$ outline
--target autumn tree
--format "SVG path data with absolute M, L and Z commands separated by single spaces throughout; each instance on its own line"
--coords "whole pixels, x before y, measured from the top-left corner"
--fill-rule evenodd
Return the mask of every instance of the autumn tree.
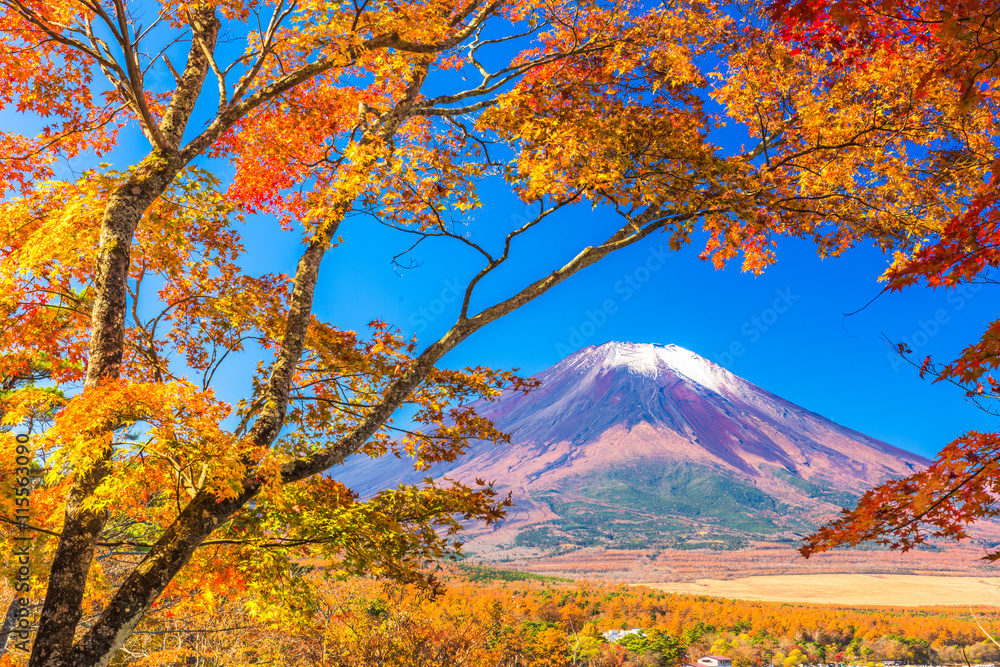
M 963 208 L 942 227 L 912 231 L 920 243 L 912 252 L 900 253 L 884 277 L 890 291 L 921 283 L 933 288 L 954 289 L 969 283 L 993 283 L 1000 260 L 1000 180 L 995 137 L 998 31 L 998 20 L 995 4 L 945 0 L 915 5 L 888 0 L 861 3 L 853 0 L 780 0 L 771 6 L 784 42 L 796 52 L 825 56 L 837 72 L 858 69 L 876 74 L 907 70 L 915 83 L 915 100 L 920 106 L 933 105 L 940 114 L 954 118 L 951 160 L 979 164 L 982 176 L 977 186 L 963 195 Z M 857 506 L 807 538 L 801 550 L 805 556 L 834 547 L 871 541 L 906 551 L 933 538 L 964 539 L 969 525 L 979 519 L 1000 516 L 997 493 L 1000 488 L 1000 434 L 971 431 L 945 446 L 928 469 L 887 483 L 865 494 Z M 1000 362 L 1000 319 L 991 323 L 978 341 L 967 346 L 956 360 L 942 364 L 927 356 L 918 359 L 905 343 L 896 343 L 897 351 L 911 362 L 920 376 L 956 385 L 981 408 L 996 415 L 993 403 L 1000 395 L 1000 383 L 993 375 Z M 885 113 L 886 122 L 900 122 L 901 111 L 872 109 L 872 113 Z M 836 94 L 833 85 L 824 82 L 824 95 Z M 985 555 L 986 560 L 998 560 L 1000 551 Z M 912 60 L 922 64 L 913 69 Z
M 31 536 L 32 593 L 44 591 L 30 665 L 107 665 L 136 629 L 174 627 L 187 609 L 216 610 L 219 596 L 246 596 L 240 614 L 292 625 L 317 610 L 308 562 L 339 576 L 365 572 L 411 582 L 429 579 L 421 564 L 455 547 L 462 520 L 495 521 L 506 502 L 490 487 L 443 482 L 388 490 L 364 502 L 337 480 L 336 466 L 351 456 L 409 455 L 418 469 L 461 455 L 469 438 L 504 438 L 467 403 L 534 386 L 506 371 L 438 368 L 441 358 L 469 336 L 618 250 L 663 232 L 675 249 L 703 229 L 710 239 L 705 252 L 721 264 L 743 251 L 743 268 L 758 271 L 773 259 L 772 242 L 781 233 L 813 237 L 829 255 L 871 236 L 888 248 L 911 245 L 913 229 L 943 229 L 983 179 L 984 160 L 952 148 L 956 132 L 984 142 L 990 127 L 969 126 L 946 110 L 961 94 L 947 86 L 917 88 L 905 70 L 876 78 L 858 68 L 831 75 L 823 54 L 794 53 L 766 23 L 736 22 L 712 4 L 683 2 L 648 9 L 626 2 L 405 1 L 392 3 L 250 0 L 131 3 L 126 0 L 0 0 L 0 56 L 5 114 L 18 122 L 0 135 L 2 350 L 4 444 L 0 488 L 6 553 L 18 537 Z M 319 269 L 341 251 L 337 232 L 347 216 L 361 216 L 421 239 L 441 240 L 482 259 L 482 268 L 468 279 L 453 323 L 440 338 L 417 343 L 377 318 L 362 335 L 313 315 Z M 493 301 L 484 296 L 538 231 L 575 207 L 613 217 L 616 229 L 602 241 L 546 256 L 550 271 L 516 277 L 520 287 Z M 245 271 L 241 224 L 266 225 L 300 232 L 302 251 L 292 276 Z M 450 216 L 478 209 L 482 186 L 502 182 L 534 212 L 496 238 L 462 233 Z M 16 518 L 17 434 L 29 433 L 35 476 L 30 523 Z M 240 352 L 262 358 L 237 401 L 220 397 L 218 379 Z M 746 131 L 750 149 L 724 151 L 713 137 L 723 121 L 705 110 L 710 95 Z M 114 168 L 100 162 L 105 153 L 141 145 L 144 156 Z M 836 79 L 842 116 L 831 116 L 820 84 Z M 68 159 L 81 166 L 74 178 L 55 178 L 54 163 Z

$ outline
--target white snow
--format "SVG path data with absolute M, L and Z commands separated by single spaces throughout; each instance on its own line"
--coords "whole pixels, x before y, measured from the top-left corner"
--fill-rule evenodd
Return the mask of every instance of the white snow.
M 725 370 L 691 351 L 676 345 L 658 345 L 646 343 L 639 344 L 615 342 L 611 342 L 596 348 L 598 353 L 604 352 L 604 366 L 624 366 L 635 373 L 656 377 L 667 368 L 683 375 L 693 382 L 717 393 L 722 393 L 723 388 L 736 389 L 733 382 L 738 379 Z

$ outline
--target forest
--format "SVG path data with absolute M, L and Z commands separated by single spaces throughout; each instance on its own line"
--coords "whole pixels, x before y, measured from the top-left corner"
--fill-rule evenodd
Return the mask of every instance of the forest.
M 863 608 L 759 602 L 667 594 L 644 587 L 573 581 L 484 566 L 439 564 L 436 574 L 443 588 L 435 596 L 420 588 L 371 579 L 320 582 L 316 589 L 311 618 L 294 623 L 265 624 L 254 618 L 249 598 L 181 599 L 164 601 L 166 612 L 157 626 L 133 637 L 123 649 L 131 665 L 240 665 L 271 664 L 334 667 L 446 667 L 450 666 L 515 667 L 625 666 L 670 667 L 710 654 L 732 657 L 734 667 L 776 666 L 835 663 L 865 665 L 897 660 L 907 664 L 974 664 L 1000 661 L 1000 650 L 987 636 L 1000 630 L 1000 611 L 996 608 Z M 603 635 L 607 630 L 642 628 L 642 632 L 608 644 Z M 1 664 L 12 664 L 8 653 Z

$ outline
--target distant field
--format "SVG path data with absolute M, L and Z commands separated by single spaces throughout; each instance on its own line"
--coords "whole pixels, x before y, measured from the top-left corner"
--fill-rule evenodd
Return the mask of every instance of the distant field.
M 939 577 L 961 575 L 975 581 L 1000 576 L 998 568 L 983 561 L 984 548 L 974 545 L 953 545 L 946 549 L 911 551 L 905 554 L 885 551 L 839 550 L 817 554 L 807 560 L 789 545 L 770 545 L 762 543 L 753 548 L 734 551 L 686 550 L 613 550 L 601 548 L 574 549 L 561 553 L 529 552 L 506 541 L 490 545 L 484 540 L 480 540 L 474 561 L 482 565 L 512 569 L 550 576 L 629 584 L 647 582 L 692 583 L 701 580 L 734 580 L 752 577 L 787 577 L 807 575 L 865 575 Z
M 973 606 L 1000 606 L 1000 577 L 952 576 L 876 574 L 817 574 L 813 575 L 792 575 L 758 576 L 728 580 L 699 579 L 693 582 L 647 583 L 642 585 L 669 592 L 751 600 L 828 604 L 898 606 L 906 607 L 948 605 Z

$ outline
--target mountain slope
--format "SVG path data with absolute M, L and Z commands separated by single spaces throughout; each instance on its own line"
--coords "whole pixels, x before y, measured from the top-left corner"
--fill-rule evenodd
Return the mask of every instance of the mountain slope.
M 432 469 L 431 474 L 472 483 L 478 476 L 513 494 L 515 504 L 502 531 L 519 545 L 545 547 L 564 544 L 633 547 L 737 546 L 751 539 L 792 539 L 853 501 L 866 489 L 889 477 L 906 475 L 930 463 L 926 459 L 853 431 L 785 400 L 680 347 L 613 342 L 583 349 L 537 375 L 543 386 L 528 395 L 509 395 L 477 408 L 512 436 L 510 444 L 476 443 L 462 460 Z M 363 493 L 427 476 L 387 459 L 345 470 L 336 476 Z

